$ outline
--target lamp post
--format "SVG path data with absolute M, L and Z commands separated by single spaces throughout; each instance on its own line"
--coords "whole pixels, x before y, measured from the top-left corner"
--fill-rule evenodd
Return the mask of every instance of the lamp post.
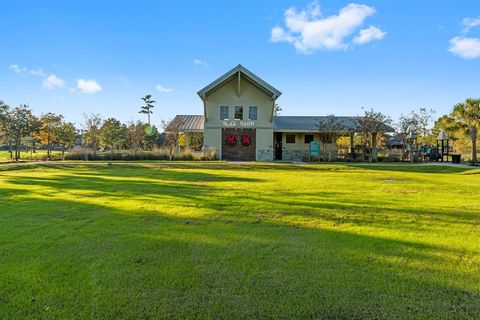
M 439 134 L 436 139 L 437 145 L 437 152 L 440 156 L 441 162 L 445 161 L 444 160 L 444 156 L 446 155 L 447 156 L 447 160 L 448 162 L 449 150 L 449 140 L 450 140 L 448 136 L 444 130 L 441 130 Z

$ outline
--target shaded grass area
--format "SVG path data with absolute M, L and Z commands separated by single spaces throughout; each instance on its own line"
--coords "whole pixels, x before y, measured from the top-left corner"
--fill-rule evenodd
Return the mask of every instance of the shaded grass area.
M 480 170 L 464 170 L 423 167 L 412 172 L 406 167 L 354 167 L 335 165 L 196 165 L 181 164 L 173 166 L 87 166 L 24 166 L 0 169 L 0 318 L 167 318 L 321 318 L 325 319 L 376 318 L 406 319 L 415 318 L 478 318 L 480 314 Z

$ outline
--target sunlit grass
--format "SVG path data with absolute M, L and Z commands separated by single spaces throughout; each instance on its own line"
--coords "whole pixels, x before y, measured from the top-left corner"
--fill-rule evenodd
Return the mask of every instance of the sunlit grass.
M 480 170 L 432 167 L 352 167 L 340 165 L 293 166 L 289 165 L 241 165 L 205 164 L 152 166 L 115 165 L 111 166 L 37 166 L 0 169 L 0 318 L 354 318 L 479 318 L 480 308 Z
M 28 151 L 21 151 L 20 156 L 20 161 L 24 161 L 41 160 L 47 157 L 47 151 L 45 150 L 37 150 L 34 152 Z M 5 162 L 14 161 L 14 159 L 10 158 L 10 153 L 6 150 L 0 150 L 0 162 Z M 59 158 L 61 156 L 61 152 L 59 151 L 52 151 L 52 156 L 55 157 Z M 14 156 L 14 151 L 13 153 L 13 158 Z

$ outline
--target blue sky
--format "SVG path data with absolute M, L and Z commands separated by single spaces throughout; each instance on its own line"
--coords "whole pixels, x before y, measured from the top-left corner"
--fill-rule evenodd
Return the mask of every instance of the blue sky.
M 104 117 L 113 116 L 123 121 L 144 119 L 138 112 L 142 96 L 150 92 L 158 102 L 152 120 L 156 124 L 177 114 L 202 114 L 202 104 L 196 92 L 231 68 L 240 63 L 283 92 L 278 102 L 284 109 L 283 115 L 314 115 L 318 114 L 357 115 L 366 107 L 382 111 L 395 118 L 421 106 L 435 109 L 438 115 L 449 112 L 454 104 L 468 97 L 480 97 L 480 5 L 479 1 L 390 0 L 346 1 L 320 0 L 316 2 L 287 0 L 261 1 L 48 1 L 0 0 L 2 23 L 0 30 L 0 99 L 13 106 L 23 103 L 30 104 L 37 114 L 50 111 L 64 114 L 67 120 L 80 123 L 87 112 L 99 113 Z

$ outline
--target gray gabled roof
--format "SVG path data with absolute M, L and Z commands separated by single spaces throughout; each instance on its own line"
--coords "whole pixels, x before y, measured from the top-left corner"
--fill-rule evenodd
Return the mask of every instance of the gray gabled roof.
M 274 131 L 281 132 L 320 132 L 322 126 L 331 126 L 336 128 L 336 130 L 346 132 L 358 132 L 361 125 L 361 117 L 353 116 L 278 116 L 273 117 L 273 125 Z M 395 132 L 395 129 L 387 125 L 384 125 L 384 132 Z
M 277 132 L 319 132 L 323 122 L 324 125 L 334 125 L 339 131 L 350 132 L 356 132 L 359 128 L 359 117 L 351 116 L 337 116 L 333 117 L 325 116 L 273 116 L 273 130 Z M 177 115 L 170 123 L 165 131 L 196 132 L 203 132 L 204 128 L 204 115 Z M 386 126 L 385 129 L 386 132 L 394 132 L 393 128 Z M 331 123 L 333 119 L 335 123 Z
M 197 93 L 201 98 L 207 95 L 216 88 L 224 84 L 232 79 L 239 72 L 254 84 L 272 95 L 275 99 L 279 97 L 282 93 L 278 90 L 250 71 L 244 67 L 240 64 L 235 67 L 211 83 L 202 89 Z
M 319 131 L 323 121 L 326 125 L 333 120 L 336 122 L 331 124 L 334 125 L 341 131 L 350 132 L 354 132 L 358 127 L 358 122 L 357 117 L 337 116 L 333 118 L 326 116 L 275 116 L 273 120 L 273 125 L 274 131 L 289 132 L 319 132 Z
M 165 130 L 167 132 L 175 131 L 184 132 L 203 132 L 204 128 L 204 115 L 177 115 L 170 123 Z

